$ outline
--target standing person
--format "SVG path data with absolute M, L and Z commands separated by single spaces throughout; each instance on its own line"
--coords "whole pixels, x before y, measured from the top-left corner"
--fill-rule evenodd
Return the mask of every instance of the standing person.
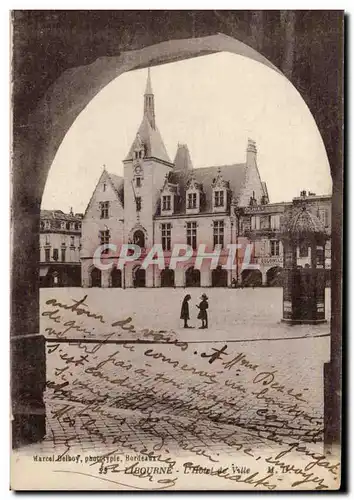
M 188 303 L 191 298 L 192 297 L 188 294 L 184 297 L 181 308 L 181 312 L 180 319 L 183 319 L 184 321 L 184 328 L 191 328 L 188 324 L 188 320 L 190 319 L 189 314 L 189 305 Z
M 201 319 L 202 323 L 200 329 L 204 329 L 208 328 L 208 317 L 207 313 L 208 305 L 208 298 L 206 294 L 202 294 L 201 298 L 202 300 L 199 305 L 196 306 L 200 309 L 199 310 L 198 319 Z

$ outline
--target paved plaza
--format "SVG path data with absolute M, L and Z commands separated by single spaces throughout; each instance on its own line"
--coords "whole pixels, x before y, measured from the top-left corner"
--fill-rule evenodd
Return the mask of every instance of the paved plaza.
M 195 459 L 231 461 L 246 449 L 248 458 L 254 454 L 272 453 L 298 442 L 304 443 L 312 450 L 322 450 L 323 428 L 323 363 L 329 359 L 329 325 L 289 327 L 280 322 L 282 289 L 207 290 L 191 289 L 191 324 L 198 326 L 193 307 L 203 291 L 208 294 L 210 305 L 210 329 L 182 329 L 179 317 L 180 304 L 186 291 L 175 289 L 137 290 L 73 289 L 41 289 L 41 332 L 47 337 L 47 387 L 45 393 L 47 420 L 46 438 L 43 442 L 26 448 L 27 454 L 55 452 L 64 455 L 76 452 L 83 454 L 137 454 L 143 449 L 148 453 L 179 457 L 185 460 Z M 74 301 L 79 301 L 87 295 L 80 307 L 91 315 L 83 314 L 79 309 L 69 310 Z M 329 316 L 329 294 L 327 294 L 327 312 Z
M 94 386 L 102 406 L 118 411 L 138 414 L 151 407 L 155 413 L 186 418 L 199 414 L 192 408 L 175 410 L 171 395 L 187 403 L 192 393 L 194 402 L 206 403 L 200 393 L 216 394 L 225 399 L 220 403 L 225 425 L 229 425 L 225 416 L 232 418 L 234 405 L 225 406 L 225 400 L 230 399 L 234 390 L 237 418 L 234 425 L 240 425 L 239 432 L 247 431 L 247 422 L 253 421 L 262 402 L 256 400 L 250 391 L 255 375 L 260 372 L 271 373 L 276 370 L 277 381 L 306 394 L 306 410 L 322 420 L 323 414 L 323 363 L 329 359 L 329 325 L 289 327 L 280 322 L 282 289 L 208 289 L 210 308 L 210 328 L 206 330 L 181 328 L 179 317 L 180 304 L 186 290 L 174 289 L 136 290 L 74 289 L 42 289 L 41 294 L 41 313 L 58 310 L 55 303 L 45 304 L 53 298 L 60 304 L 71 304 L 69 297 L 77 301 L 87 295 L 85 303 L 91 313 L 103 316 L 105 323 L 76 314 L 59 307 L 60 321 L 59 325 L 50 317 L 41 315 L 41 330 L 47 338 L 47 380 L 48 436 L 54 436 L 57 442 L 63 441 L 70 426 L 70 411 L 66 418 L 51 418 L 61 401 L 70 401 L 76 412 L 82 401 L 91 401 L 94 395 L 90 392 Z M 70 343 L 55 343 L 55 334 L 66 329 L 62 325 L 74 319 L 85 332 L 72 329 L 65 336 L 76 340 Z M 134 325 L 134 332 L 121 330 L 111 337 L 111 324 L 129 317 L 133 320 L 124 326 Z M 202 289 L 191 289 L 191 324 L 198 325 L 193 307 L 202 293 Z M 97 414 L 95 421 L 101 420 L 100 432 L 110 434 L 110 415 Z M 207 356 L 213 353 L 213 348 L 221 349 L 225 344 L 227 353 L 210 364 Z M 81 433 L 91 442 L 95 437 L 95 432 L 90 432 L 82 425 Z M 56 388 L 60 377 L 66 383 L 65 390 Z M 203 385 L 203 391 L 197 392 L 193 388 L 196 382 Z M 211 377 L 195 375 L 197 371 L 208 372 Z M 161 396 L 149 389 L 161 387 Z M 327 315 L 329 315 L 329 293 L 327 293 Z M 118 377 L 122 385 L 111 383 Z M 240 361 L 226 364 L 239 356 Z M 101 339 L 102 344 L 95 344 L 95 338 Z M 257 365 L 256 371 L 246 367 Z M 229 386 L 234 381 L 236 390 Z M 179 369 L 185 364 L 186 370 Z M 84 341 L 78 345 L 77 339 Z M 246 388 L 244 393 L 239 387 Z M 92 370 L 92 364 L 98 369 Z

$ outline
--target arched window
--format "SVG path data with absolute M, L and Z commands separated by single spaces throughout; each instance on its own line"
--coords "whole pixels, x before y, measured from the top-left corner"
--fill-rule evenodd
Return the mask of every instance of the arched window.
M 139 230 L 138 230 L 134 232 L 133 239 L 133 244 L 137 245 L 141 248 L 145 248 L 145 236 L 143 231 Z

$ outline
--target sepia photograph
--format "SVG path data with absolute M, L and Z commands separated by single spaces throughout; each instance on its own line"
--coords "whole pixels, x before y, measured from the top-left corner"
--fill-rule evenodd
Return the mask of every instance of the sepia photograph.
M 342 481 L 341 436 L 342 304 L 344 11 L 216 10 L 153 11 L 149 10 L 15 10 L 11 12 L 12 129 L 11 166 L 11 490 L 222 491 L 328 491 L 340 489 Z

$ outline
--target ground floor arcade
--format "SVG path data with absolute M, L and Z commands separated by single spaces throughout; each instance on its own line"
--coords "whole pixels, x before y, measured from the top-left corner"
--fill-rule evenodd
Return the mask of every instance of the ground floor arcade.
M 259 269 L 229 270 L 224 269 L 220 266 L 215 269 L 205 268 L 197 269 L 191 264 L 178 267 L 174 270 L 167 267 L 161 270 L 156 266 L 149 266 L 146 270 L 139 262 L 128 264 L 121 270 L 114 266 L 105 270 L 101 270 L 94 266 L 91 259 L 82 261 L 82 287 L 122 288 L 136 288 L 145 287 L 149 288 L 160 287 L 239 287 L 282 286 L 283 276 L 283 268 L 279 266 L 260 266 Z

